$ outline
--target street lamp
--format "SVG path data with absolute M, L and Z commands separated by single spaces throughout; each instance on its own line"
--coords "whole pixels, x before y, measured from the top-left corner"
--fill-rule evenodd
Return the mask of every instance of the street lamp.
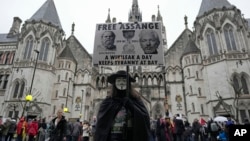
M 69 78 L 67 92 L 66 99 L 66 103 L 64 109 L 63 109 L 65 113 L 68 113 L 69 111 L 67 107 L 68 97 L 69 91 L 69 87 L 71 79 L 72 78 Z
M 27 102 L 33 101 L 32 100 L 33 98 L 31 93 L 32 91 L 33 83 L 36 69 L 37 65 L 37 63 L 39 55 L 39 51 L 35 49 L 34 52 L 36 52 L 37 55 L 35 65 L 34 67 L 32 79 L 30 89 L 28 94 L 26 94 L 25 101 L 24 110 L 23 108 L 22 117 L 23 117 L 25 109 L 26 109 Z
M 31 93 L 33 85 L 34 78 L 37 65 L 37 63 L 39 55 L 39 51 L 37 50 L 35 50 L 33 51 L 37 53 L 37 56 L 34 69 L 32 78 L 30 90 L 29 94 L 31 95 Z

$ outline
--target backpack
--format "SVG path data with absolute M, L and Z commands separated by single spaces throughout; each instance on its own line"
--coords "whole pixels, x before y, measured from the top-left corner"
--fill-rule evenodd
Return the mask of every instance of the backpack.
M 219 129 L 218 125 L 214 122 L 213 121 L 210 125 L 211 131 L 215 132 L 219 130 Z

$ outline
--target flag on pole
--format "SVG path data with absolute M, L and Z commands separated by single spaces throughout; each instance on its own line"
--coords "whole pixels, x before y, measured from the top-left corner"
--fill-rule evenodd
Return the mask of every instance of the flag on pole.
M 199 121 L 201 125 L 205 125 L 207 122 L 202 118 L 200 118 L 200 121 Z

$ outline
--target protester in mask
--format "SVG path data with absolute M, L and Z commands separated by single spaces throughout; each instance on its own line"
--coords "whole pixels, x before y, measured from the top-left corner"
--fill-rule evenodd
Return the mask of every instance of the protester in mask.
M 140 141 L 138 140 L 145 141 L 149 141 L 150 137 L 150 120 L 148 112 L 141 99 L 138 93 L 135 89 L 131 88 L 131 83 L 136 81 L 130 75 L 127 77 L 127 71 L 118 71 L 118 72 L 108 77 L 108 81 L 112 86 L 112 90 L 111 95 L 104 100 L 101 105 L 97 116 L 97 120 L 95 136 L 95 141 Z M 127 78 L 128 80 L 128 86 L 127 83 Z

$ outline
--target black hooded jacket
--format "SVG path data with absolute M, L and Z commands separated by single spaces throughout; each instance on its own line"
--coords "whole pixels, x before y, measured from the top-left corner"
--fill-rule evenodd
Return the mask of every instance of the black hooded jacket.
M 115 118 L 118 112 L 120 111 L 123 106 L 128 110 L 130 111 L 133 118 L 132 119 L 132 126 L 131 133 L 132 131 L 132 136 L 127 137 L 126 141 L 149 141 L 150 133 L 150 121 L 148 112 L 141 99 L 128 97 L 121 98 L 117 97 L 107 97 L 102 103 L 100 106 L 99 112 L 97 116 L 97 120 L 95 136 L 95 141 L 110 141 L 111 128 L 112 128 L 114 121 Z
M 56 127 L 55 125 L 55 121 L 57 118 L 57 117 L 53 119 L 50 123 L 50 129 L 49 127 L 50 133 L 50 141 L 63 141 L 63 138 L 67 136 L 66 135 L 67 122 L 64 116 L 63 115 L 61 119 L 58 123 Z

